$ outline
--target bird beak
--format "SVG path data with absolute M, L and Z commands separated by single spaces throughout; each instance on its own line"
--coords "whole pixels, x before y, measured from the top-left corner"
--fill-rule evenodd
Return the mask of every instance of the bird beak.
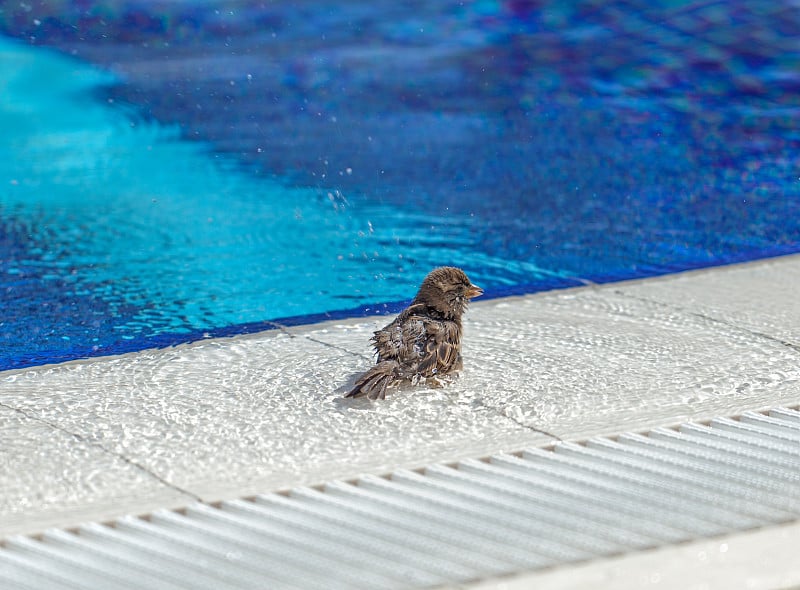
M 471 299 L 472 298 L 477 297 L 483 294 L 483 289 L 473 284 L 472 283 L 468 289 L 467 288 L 466 296 Z

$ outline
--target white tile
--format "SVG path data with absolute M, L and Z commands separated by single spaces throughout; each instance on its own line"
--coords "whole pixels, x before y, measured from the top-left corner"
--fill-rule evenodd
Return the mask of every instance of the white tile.
M 785 292 L 800 292 L 800 256 L 787 259 L 680 275 L 650 282 L 625 283 L 474 303 L 465 321 L 464 370 L 460 378 L 443 390 L 409 389 L 392 393 L 386 401 L 341 400 L 345 383 L 372 363 L 368 341 L 372 331 L 390 321 L 390 317 L 333 322 L 101 359 L 0 374 L 0 400 L 135 462 L 166 482 L 209 500 L 232 497 L 321 481 L 525 448 L 552 440 L 539 430 L 574 440 L 596 434 L 638 429 L 800 402 L 800 367 L 796 350 L 781 343 L 798 323 L 796 300 Z M 60 465 L 34 459 L 40 451 L 35 439 L 20 439 L 15 452 L 28 465 L 29 512 L 56 507 L 58 500 L 41 499 L 36 481 L 57 477 Z M 118 491 L 100 486 L 97 492 L 65 500 L 65 506 L 88 511 L 114 502 Z M 162 494 L 161 486 L 125 485 L 144 507 Z M 742 286 L 751 282 L 759 297 L 742 298 L 740 289 L 711 289 L 730 278 Z M 106 469 L 107 455 L 90 453 L 81 469 L 92 473 Z M 0 498 L 6 514 L 12 500 Z M 708 314 L 712 306 L 725 321 Z

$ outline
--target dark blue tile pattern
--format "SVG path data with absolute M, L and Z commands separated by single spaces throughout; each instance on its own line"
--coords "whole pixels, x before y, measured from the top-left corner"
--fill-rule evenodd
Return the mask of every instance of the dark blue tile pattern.
M 29 218 L 2 208 L 3 307 L 17 310 L 4 323 L 2 368 L 173 343 L 212 334 L 245 332 L 281 316 L 359 315 L 379 302 L 400 300 L 438 259 L 428 252 L 439 249 L 450 261 L 464 266 L 495 295 L 646 276 L 800 251 L 800 132 L 800 12 L 792 2 L 556 1 L 395 2 L 132 1 L 0 3 L 0 31 L 35 46 L 49 46 L 117 72 L 122 81 L 99 89 L 97 99 L 124 106 L 135 121 L 178 125 L 182 139 L 206 142 L 214 155 L 235 162 L 235 172 L 317 192 L 354 217 L 379 205 L 409 216 L 373 238 L 378 256 L 332 271 L 330 286 L 339 299 L 295 308 L 269 308 L 232 322 L 215 308 L 237 301 L 209 303 L 207 320 L 176 321 L 175 302 L 166 302 L 164 316 L 147 314 L 150 324 L 120 340 L 118 327 L 163 303 L 143 296 L 103 296 L 102 284 L 82 292 L 69 289 L 71 269 L 30 264 L 25 278 L 7 272 L 16 256 L 31 259 L 61 243 L 59 235 L 25 234 Z M 58 309 L 57 319 L 34 308 Z M 25 327 L 42 326 L 33 336 Z

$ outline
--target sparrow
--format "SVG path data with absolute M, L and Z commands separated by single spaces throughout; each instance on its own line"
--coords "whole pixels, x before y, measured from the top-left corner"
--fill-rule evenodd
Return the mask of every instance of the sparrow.
M 483 290 L 472 283 L 461 269 L 453 267 L 439 267 L 430 272 L 423 281 L 413 301 L 390 323 L 380 330 L 376 331 L 371 339 L 377 356 L 376 365 L 358 377 L 353 388 L 344 397 L 351 398 L 367 397 L 372 400 L 385 399 L 387 389 L 403 382 L 418 383 L 422 381 L 437 386 L 442 385 L 438 378 L 456 372 L 462 368 L 461 346 L 462 332 L 461 318 L 470 300 L 482 294 Z

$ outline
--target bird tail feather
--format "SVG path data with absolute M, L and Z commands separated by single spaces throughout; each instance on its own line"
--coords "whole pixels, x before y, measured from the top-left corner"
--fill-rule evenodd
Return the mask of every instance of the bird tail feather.
M 355 384 L 354 388 L 344 397 L 349 398 L 354 398 L 367 397 L 372 400 L 381 399 L 385 399 L 387 387 L 399 379 L 398 374 L 399 364 L 395 361 L 384 361 L 378 363 L 359 377 Z

